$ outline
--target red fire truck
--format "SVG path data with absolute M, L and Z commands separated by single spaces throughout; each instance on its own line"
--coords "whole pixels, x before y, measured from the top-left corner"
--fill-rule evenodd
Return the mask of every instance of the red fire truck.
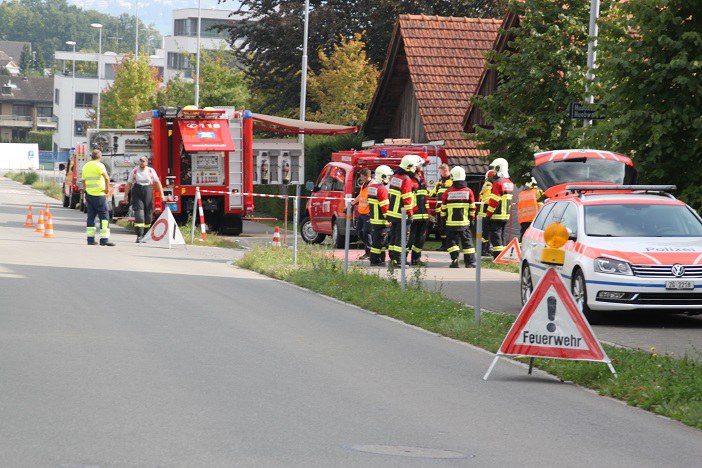
M 253 193 L 252 163 L 252 145 L 248 142 L 235 146 L 230 128 L 230 118 L 225 110 L 207 109 L 193 109 L 174 107 L 162 107 L 157 110 L 142 112 L 137 115 L 135 122 L 136 130 L 148 130 L 151 149 L 151 164 L 162 180 L 166 200 L 154 199 L 156 216 L 167 205 L 179 222 L 184 222 L 192 211 L 197 187 L 202 190 L 202 202 L 208 225 L 224 234 L 239 235 L 242 231 L 242 218 L 253 212 L 253 197 L 242 193 Z M 241 112 L 235 112 L 231 120 L 239 124 L 245 134 L 247 126 L 253 128 L 250 113 L 246 116 Z
M 430 191 L 438 176 L 438 165 L 445 160 L 442 152 L 432 149 L 429 155 L 423 145 L 405 145 L 370 145 L 361 151 L 343 151 L 332 154 L 332 160 L 322 170 L 315 184 L 308 182 L 308 189 L 313 192 L 313 197 L 308 201 L 301 224 L 301 236 L 306 243 L 321 243 L 327 236 L 331 236 L 333 247 L 343 248 L 345 241 L 345 198 L 352 198 L 360 185 L 358 171 L 363 168 L 368 168 L 373 172 L 379 165 L 387 165 L 395 171 L 404 155 L 415 154 L 425 158 L 425 177 Z M 434 215 L 432 209 L 436 202 L 430 202 L 430 214 Z

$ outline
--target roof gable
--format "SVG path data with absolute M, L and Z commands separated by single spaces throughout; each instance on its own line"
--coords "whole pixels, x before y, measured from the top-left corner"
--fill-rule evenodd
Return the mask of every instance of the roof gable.
M 433 141 L 442 140 L 451 163 L 465 165 L 470 172 L 481 172 L 483 163 L 473 157 L 487 155 L 484 151 L 477 150 L 475 142 L 466 140 L 461 136 L 463 119 L 469 106 L 469 99 L 474 94 L 485 64 L 484 53 L 492 48 L 501 20 L 410 15 L 401 15 L 396 23 L 379 84 L 368 114 L 364 130 L 369 135 L 381 134 L 389 128 L 391 118 L 397 108 L 396 92 L 391 82 L 402 83 L 411 80 L 419 108 L 420 117 L 428 140 Z

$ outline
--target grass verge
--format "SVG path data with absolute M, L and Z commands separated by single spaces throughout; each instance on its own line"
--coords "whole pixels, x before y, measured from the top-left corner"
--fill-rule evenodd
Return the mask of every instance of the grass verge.
M 343 264 L 325 254 L 318 248 L 303 246 L 298 253 L 298 266 L 292 266 L 292 253 L 291 249 L 258 248 L 248 252 L 237 262 L 238 266 L 295 284 L 380 314 L 390 316 L 416 326 L 496 352 L 514 320 L 514 316 L 483 312 L 480 326 L 475 325 L 473 308 L 421 288 L 421 281 L 414 279 L 407 290 L 402 291 L 397 281 L 385 279 L 359 268 L 351 268 L 348 275 L 343 275 Z M 536 366 L 566 381 L 570 381 L 638 407 L 672 418 L 702 430 L 702 362 L 690 357 L 678 358 L 657 355 L 654 351 L 646 352 L 609 346 L 604 346 L 620 377 L 615 379 L 603 363 L 536 359 Z
M 181 232 L 185 241 L 189 245 L 197 245 L 211 247 L 217 247 L 237 249 L 242 249 L 243 247 L 238 242 L 225 238 L 213 233 L 207 233 L 205 241 L 201 240 L 201 233 L 200 229 L 196 227 L 195 233 L 194 242 L 190 242 L 191 234 L 191 224 L 189 223 L 180 227 Z M 129 230 L 133 231 L 134 229 L 133 223 L 122 220 L 117 220 L 116 224 Z
M 50 197 L 58 200 L 62 200 L 63 195 L 61 186 L 54 182 L 34 182 L 32 185 L 33 188 L 43 192 Z

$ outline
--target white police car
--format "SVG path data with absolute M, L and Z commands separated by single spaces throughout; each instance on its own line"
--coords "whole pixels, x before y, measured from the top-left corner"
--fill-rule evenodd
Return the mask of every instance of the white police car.
M 601 318 L 603 310 L 661 309 L 690 314 L 702 314 L 702 218 L 691 208 L 667 192 L 675 187 L 615 185 L 593 185 L 568 184 L 566 189 L 546 201 L 522 240 L 521 289 L 522 303 L 526 302 L 533 288 L 549 266 L 542 261 L 545 227 L 557 221 L 567 227 L 570 238 L 563 248 L 566 252 L 564 265 L 555 267 L 570 287 L 576 302 L 591 322 Z

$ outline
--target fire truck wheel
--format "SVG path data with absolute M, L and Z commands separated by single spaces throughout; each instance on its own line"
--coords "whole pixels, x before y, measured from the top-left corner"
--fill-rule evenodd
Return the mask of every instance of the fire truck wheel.
M 345 236 L 341 234 L 339 228 L 338 224 L 336 220 L 332 220 L 332 244 L 334 248 L 342 249 L 345 248 Z
M 305 216 L 301 222 L 300 231 L 302 239 L 307 243 L 312 244 L 317 244 L 321 243 L 325 239 L 326 235 L 315 232 L 312 226 L 312 224 L 309 216 Z
M 80 193 L 76 193 L 72 192 L 70 196 L 69 205 L 67 206 L 71 209 L 75 209 L 77 207 L 80 197 Z

